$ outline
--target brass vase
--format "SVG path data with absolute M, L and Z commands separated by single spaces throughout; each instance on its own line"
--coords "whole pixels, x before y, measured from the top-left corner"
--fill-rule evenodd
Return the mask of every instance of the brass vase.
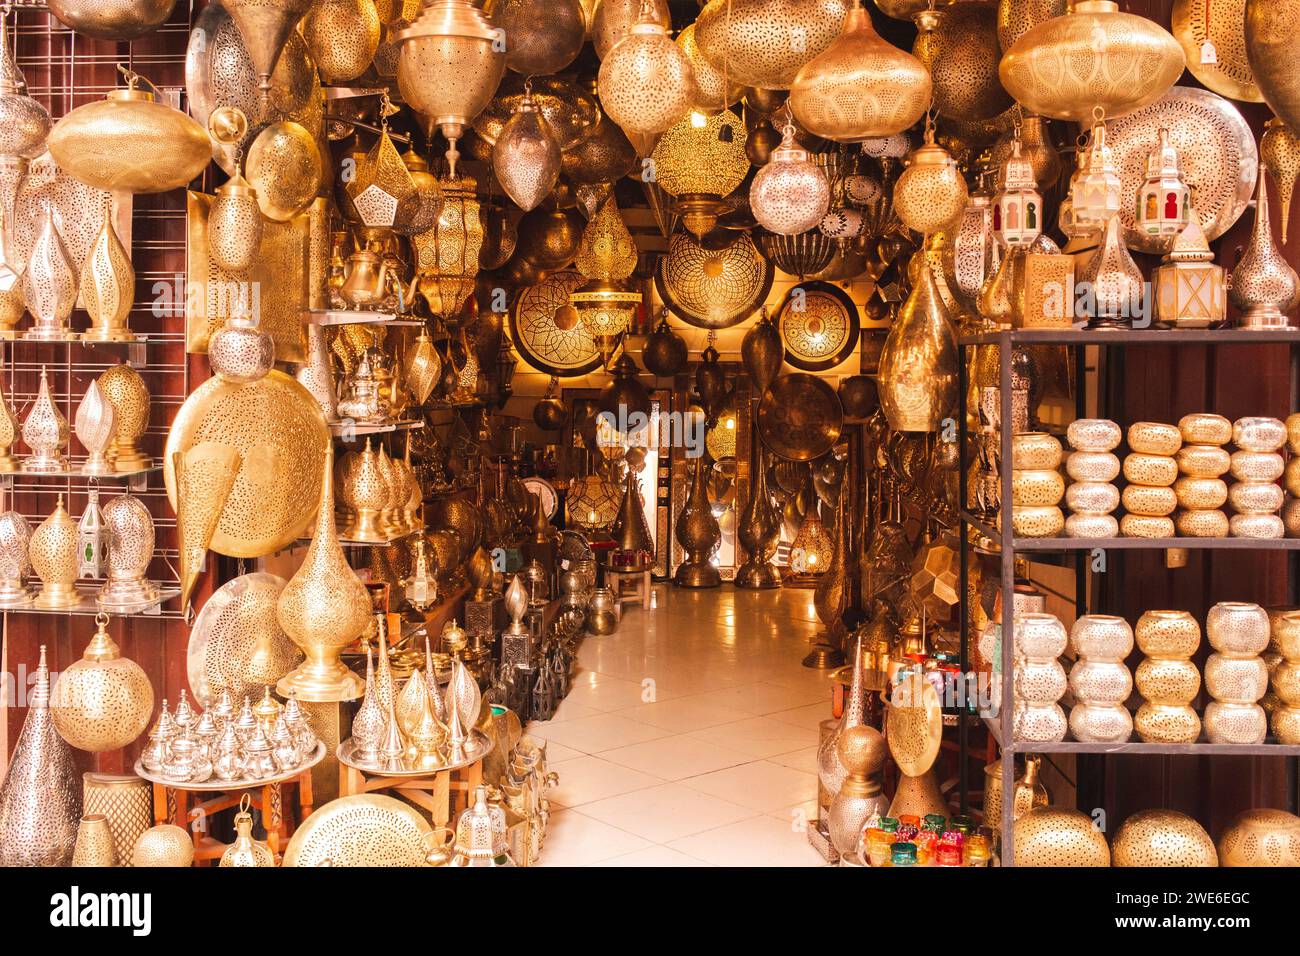
M 383 527 L 381 514 L 389 499 L 389 487 L 381 468 L 380 459 L 368 437 L 364 448 L 352 461 L 343 478 L 342 498 L 354 516 L 343 533 L 344 537 L 354 540 L 381 543 L 387 541 L 389 536 Z
M 141 452 L 137 445 L 148 427 L 150 407 L 150 395 L 140 374 L 128 364 L 122 363 L 111 367 L 99 376 L 98 384 L 105 397 L 114 407 L 116 425 L 113 442 L 109 454 L 118 472 L 144 470 L 152 467 L 152 459 Z
M 35 606 L 44 609 L 62 609 L 76 606 L 81 601 L 74 586 L 78 567 L 78 528 L 64 506 L 64 496 L 60 494 L 54 510 L 32 534 L 29 550 L 33 569 L 41 581 L 41 589 L 35 599 Z
M 68 464 L 63 452 L 69 441 L 69 424 L 52 397 L 46 368 L 42 366 L 38 394 L 23 424 L 22 431 L 24 441 L 34 453 L 23 460 L 23 470 L 38 473 L 59 473 L 67 470 Z
M 842 617 L 850 595 L 848 543 L 847 528 L 848 519 L 844 505 L 844 481 L 837 496 L 831 559 L 825 572 L 819 576 L 815 587 L 813 601 L 816 612 L 824 628 L 824 632 L 803 661 L 803 666 L 824 669 L 839 666 L 844 663 L 844 655 L 841 649 L 845 636 L 845 628 Z
M 110 199 L 105 198 L 102 225 L 82 266 L 79 285 L 81 300 L 90 318 L 90 326 L 81 336 L 85 341 L 104 342 L 131 342 L 136 338 L 128 327 L 128 318 L 134 302 L 136 276 L 128 253 L 114 230 Z
M 934 431 L 951 411 L 957 398 L 958 358 L 955 335 L 928 262 L 924 262 L 913 290 L 899 311 L 883 347 L 879 364 L 879 382 L 880 402 L 890 426 L 897 431 L 923 432 Z
M 887 748 L 882 734 L 873 727 L 860 724 L 840 731 L 835 735 L 837 755 L 845 770 L 843 781 L 831 802 L 827 816 L 827 823 L 831 840 L 840 855 L 851 860 L 856 858 L 866 823 L 872 818 L 887 815 L 890 805 L 880 786 L 879 775 L 887 754 Z
M 296 380 L 307 389 L 317 401 L 327 422 L 336 421 L 338 417 L 337 408 L 338 401 L 326 337 L 325 327 L 315 323 L 308 323 L 306 327 L 307 333 L 307 346 L 306 361 L 297 368 L 295 375 Z
M 828 797 L 833 798 L 838 794 L 849 771 L 840 754 L 839 739 L 855 727 L 862 726 L 865 721 L 866 692 L 863 681 L 864 653 L 863 638 L 854 641 L 854 653 L 851 665 L 852 671 L 849 687 L 840 719 L 824 737 L 819 744 L 817 754 L 817 771 L 820 785 Z
M 75 867 L 110 867 L 118 864 L 112 835 L 106 817 L 102 814 L 84 814 L 80 820 L 77 831 L 71 865 Z
M 326 449 L 315 533 L 302 565 L 281 593 L 277 613 L 282 629 L 306 653 L 306 661 L 276 683 L 280 696 L 296 695 L 300 701 L 318 703 L 356 699 L 364 690 L 364 682 L 338 659 L 340 651 L 365 631 L 370 619 L 370 598 L 364 585 L 350 567 L 340 545 L 334 520 L 333 445 Z
M 707 490 L 707 470 L 712 466 L 707 454 L 701 454 L 696 460 L 691 486 L 676 525 L 676 537 L 688 554 L 675 573 L 674 582 L 678 587 L 695 588 L 711 588 L 721 585 L 721 577 L 717 568 L 713 566 L 710 559 L 721 538 L 720 527 L 712 512 Z
M 96 618 L 97 629 L 82 657 L 61 673 L 53 688 L 52 711 L 55 725 L 62 737 L 75 748 L 91 752 L 105 752 L 119 749 L 131 743 L 146 729 L 153 710 L 154 696 L 150 680 L 140 665 L 121 655 L 120 649 L 107 632 L 108 616 L 101 613 Z
M 1258 170 L 1258 186 L 1254 223 L 1250 240 L 1231 276 L 1230 299 L 1242 313 L 1237 323 L 1246 328 L 1283 330 L 1291 328 L 1286 312 L 1295 298 L 1300 281 L 1275 241 L 1271 231 L 1268 200 L 1266 167 L 1261 163 Z
M 67 866 L 72 859 L 81 809 L 81 801 L 71 749 L 57 731 L 50 709 L 50 677 L 45 648 L 42 644 L 35 682 L 28 696 L 28 712 L 0 789 L 0 866 Z
M 738 541 L 746 551 L 747 560 L 737 572 L 734 583 L 736 587 L 751 589 L 767 589 L 781 586 L 780 572 L 771 562 L 780 532 L 779 517 L 772 504 L 767 485 L 767 469 L 764 457 L 761 453 L 755 456 L 752 468 L 753 479 L 750 491 L 750 499 L 738 528 Z

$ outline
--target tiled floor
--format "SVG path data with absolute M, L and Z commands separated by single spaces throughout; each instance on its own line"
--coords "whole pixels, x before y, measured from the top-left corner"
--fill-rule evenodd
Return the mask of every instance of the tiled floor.
M 588 636 L 581 646 L 576 684 L 551 721 L 531 723 L 527 732 L 548 740 L 548 757 L 561 782 L 550 794 L 552 817 L 540 864 L 554 866 L 818 866 L 823 862 L 807 842 L 804 825 L 815 811 L 815 754 L 819 722 L 830 714 L 830 687 L 824 675 L 799 665 L 818 626 L 810 590 L 747 592 L 730 588 L 694 592 L 656 585 L 653 609 L 627 608 L 616 633 L 605 637 Z

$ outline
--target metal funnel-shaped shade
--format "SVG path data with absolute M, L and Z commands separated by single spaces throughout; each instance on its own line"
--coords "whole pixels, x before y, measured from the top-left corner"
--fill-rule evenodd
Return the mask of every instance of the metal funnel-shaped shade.
M 261 89 L 270 89 L 270 78 L 290 33 L 313 4 L 314 0 L 223 0 L 223 4 L 238 27 L 259 78 Z

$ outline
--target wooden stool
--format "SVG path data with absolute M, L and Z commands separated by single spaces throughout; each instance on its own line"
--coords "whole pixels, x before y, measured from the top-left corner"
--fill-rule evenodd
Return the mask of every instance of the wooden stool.
M 402 777 L 373 775 L 340 762 L 340 796 L 393 791 L 428 812 L 435 828 L 449 826 L 454 817 L 469 806 L 476 788 L 482 784 L 482 759 L 459 769 L 434 771 L 425 776 L 406 776 Z
M 643 570 L 625 570 L 605 566 L 604 573 L 606 584 L 613 591 L 621 618 L 621 609 L 624 604 L 638 604 L 644 608 L 650 608 L 651 582 L 651 570 L 648 566 Z M 631 588 L 625 588 L 628 583 Z
M 203 864 L 219 859 L 229 845 L 209 835 L 208 820 L 215 814 L 238 806 L 243 795 L 248 793 L 252 806 L 261 814 L 261 822 L 266 831 L 266 842 L 277 860 L 293 831 L 313 810 L 311 772 L 310 768 L 287 780 L 257 786 L 222 790 L 192 790 L 153 782 L 153 800 L 155 824 L 175 824 L 190 832 L 194 843 L 196 864 Z M 298 797 L 296 810 L 291 804 L 286 810 L 283 791 L 284 786 L 294 786 Z

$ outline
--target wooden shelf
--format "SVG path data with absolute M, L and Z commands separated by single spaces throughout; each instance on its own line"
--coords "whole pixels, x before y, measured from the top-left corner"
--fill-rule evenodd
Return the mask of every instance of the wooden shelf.
M 1300 344 L 1300 329 L 1269 331 L 1239 328 L 1186 330 L 1170 329 L 1096 330 L 1073 328 L 1069 329 L 1012 329 L 959 336 L 959 344 L 964 346 L 987 344 L 1091 345 L 1104 346 L 1153 345 L 1171 346 L 1186 345 Z

